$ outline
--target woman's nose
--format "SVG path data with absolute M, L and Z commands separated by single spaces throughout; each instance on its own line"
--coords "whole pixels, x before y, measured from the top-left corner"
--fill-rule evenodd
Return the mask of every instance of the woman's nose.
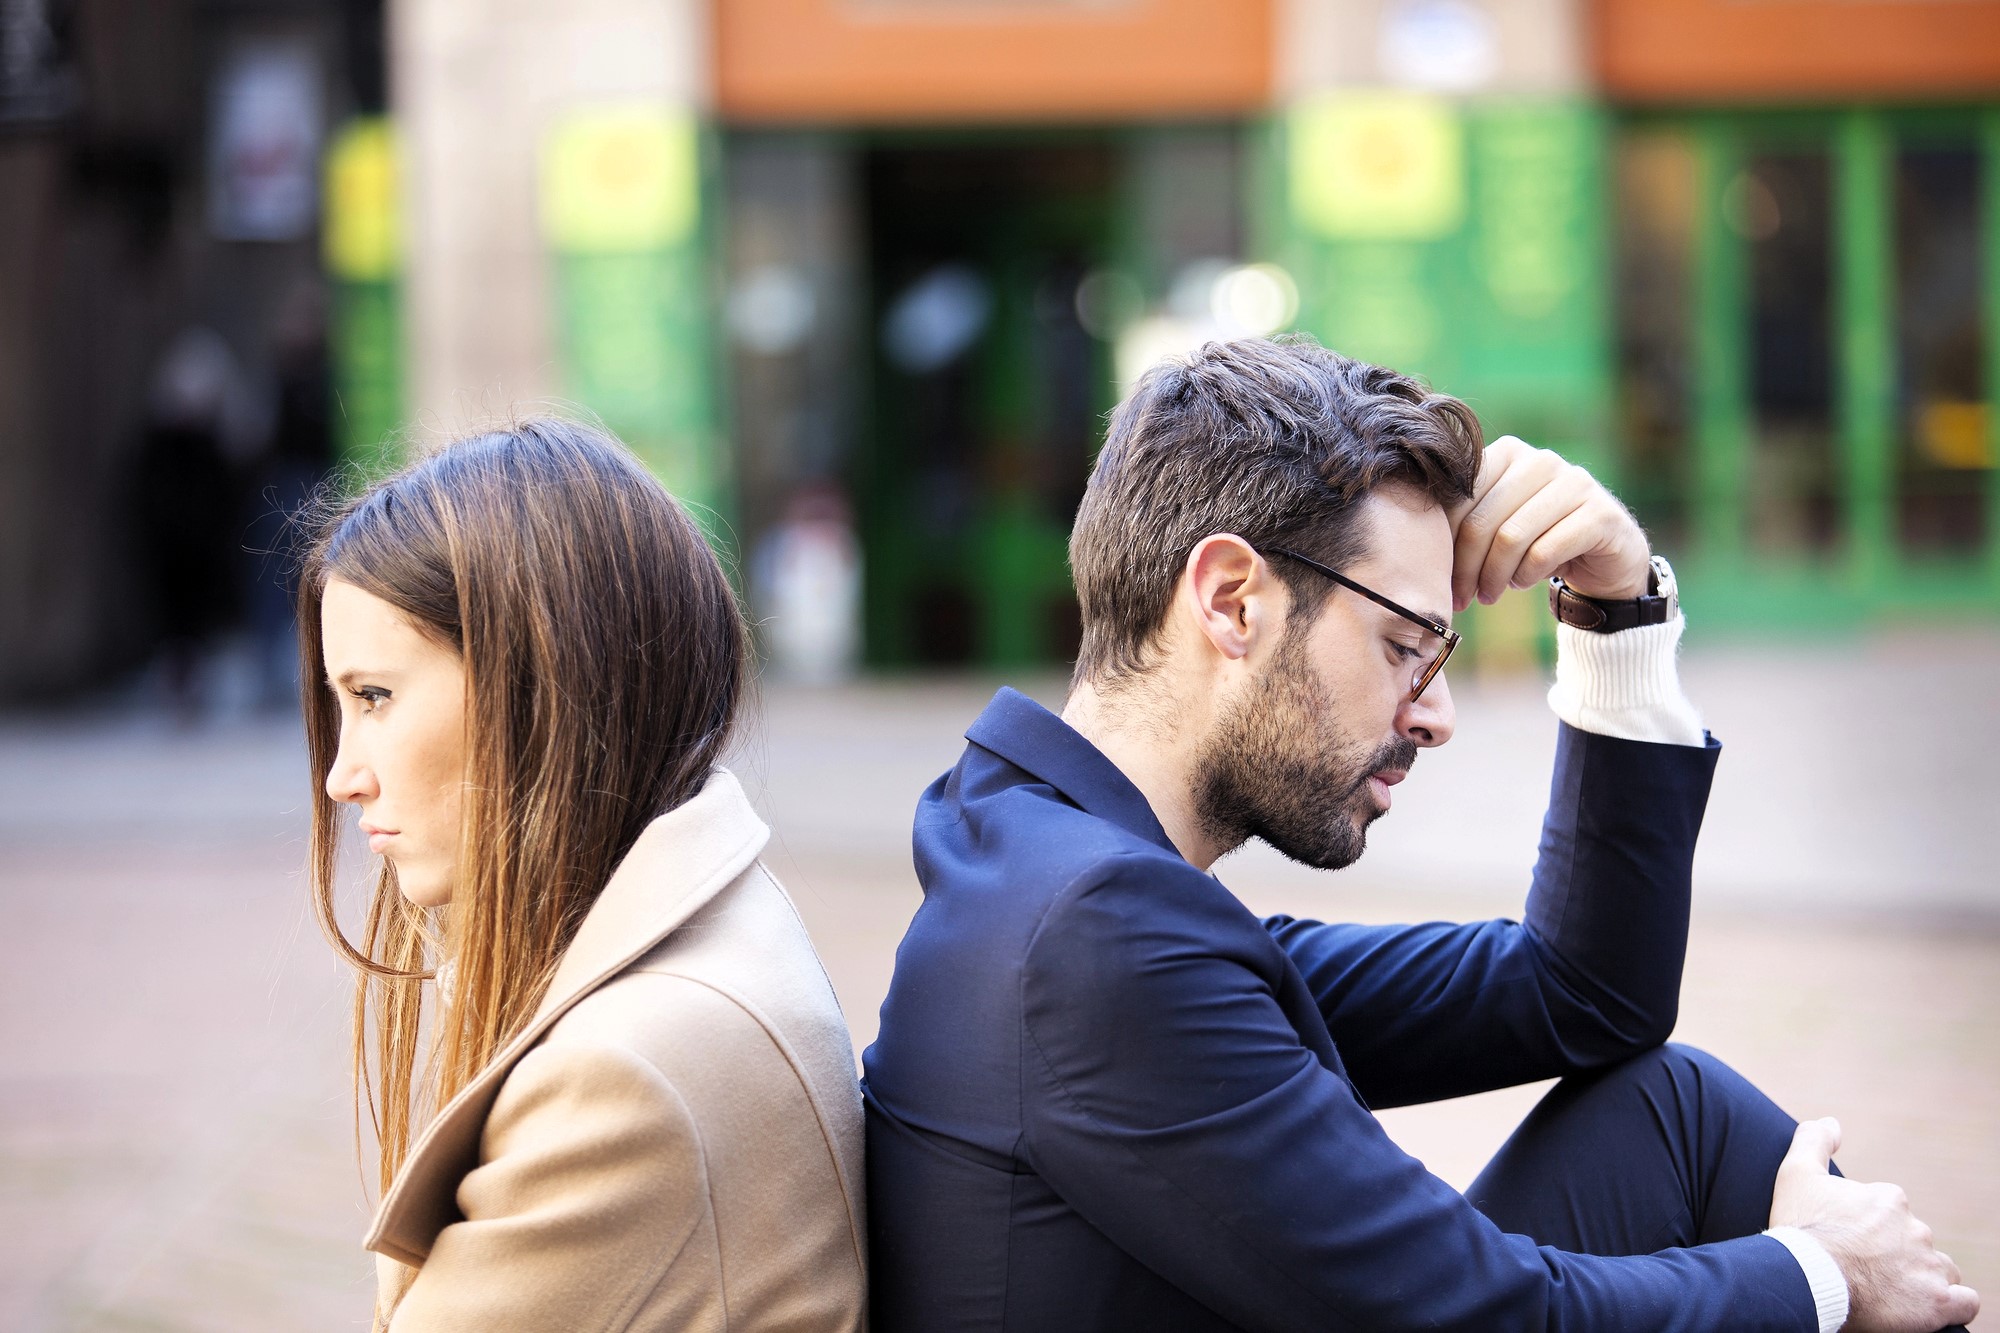
M 327 775 L 325 789 L 330 799 L 338 803 L 355 803 L 379 796 L 379 788 L 369 767 L 351 752 L 351 748 L 343 739 Z

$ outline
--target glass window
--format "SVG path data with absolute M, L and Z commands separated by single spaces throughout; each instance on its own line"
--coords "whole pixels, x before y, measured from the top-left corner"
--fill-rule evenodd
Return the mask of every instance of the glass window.
M 1895 204 L 1899 410 L 1897 533 L 1903 550 L 1912 554 L 1971 554 L 1983 550 L 1987 539 L 1985 490 L 1992 465 L 1988 429 L 1991 396 L 1982 378 L 1986 336 L 1981 312 L 1980 155 L 1970 146 L 1906 146 L 1895 155 Z

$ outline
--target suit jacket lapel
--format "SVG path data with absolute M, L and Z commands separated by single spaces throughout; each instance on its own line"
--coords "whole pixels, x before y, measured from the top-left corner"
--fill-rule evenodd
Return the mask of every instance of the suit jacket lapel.
M 481 1130 L 509 1070 L 570 1007 L 648 952 L 754 863 L 770 832 L 753 811 L 733 775 L 719 768 L 692 800 L 653 821 L 640 836 L 594 904 L 559 963 L 545 995 L 527 1026 L 439 1112 L 418 1140 L 379 1207 L 365 1247 L 411 1265 L 423 1263 L 438 1232 L 459 1217 L 455 1196 L 459 1181 L 477 1164 Z

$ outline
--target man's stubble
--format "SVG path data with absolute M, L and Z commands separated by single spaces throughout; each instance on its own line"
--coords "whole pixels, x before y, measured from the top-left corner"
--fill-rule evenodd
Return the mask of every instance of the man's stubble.
M 1286 635 L 1266 673 L 1225 709 L 1198 750 L 1192 781 L 1195 815 L 1217 846 L 1233 849 L 1253 837 L 1262 839 L 1288 858 L 1319 869 L 1339 869 L 1353 863 L 1364 852 L 1366 825 L 1381 815 L 1366 781 L 1373 772 L 1411 767 L 1419 747 L 1406 737 L 1394 737 L 1371 749 L 1345 740 L 1339 732 L 1337 702 L 1305 656 L 1305 626 L 1293 626 Z

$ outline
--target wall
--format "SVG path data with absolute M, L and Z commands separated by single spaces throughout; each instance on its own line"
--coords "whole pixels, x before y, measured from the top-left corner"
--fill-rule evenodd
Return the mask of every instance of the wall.
M 714 6 L 717 107 L 736 123 L 1074 121 L 1228 114 L 1256 110 L 1268 100 L 1273 56 L 1270 0 L 1019 0 L 1001 7 L 984 0 L 727 0 Z
M 1595 0 L 1592 16 L 1593 58 L 1606 92 L 1622 101 L 1731 102 L 1988 99 L 2000 92 L 2000 2 L 1986 0 L 1770 0 L 1748 5 L 1731 0 Z

